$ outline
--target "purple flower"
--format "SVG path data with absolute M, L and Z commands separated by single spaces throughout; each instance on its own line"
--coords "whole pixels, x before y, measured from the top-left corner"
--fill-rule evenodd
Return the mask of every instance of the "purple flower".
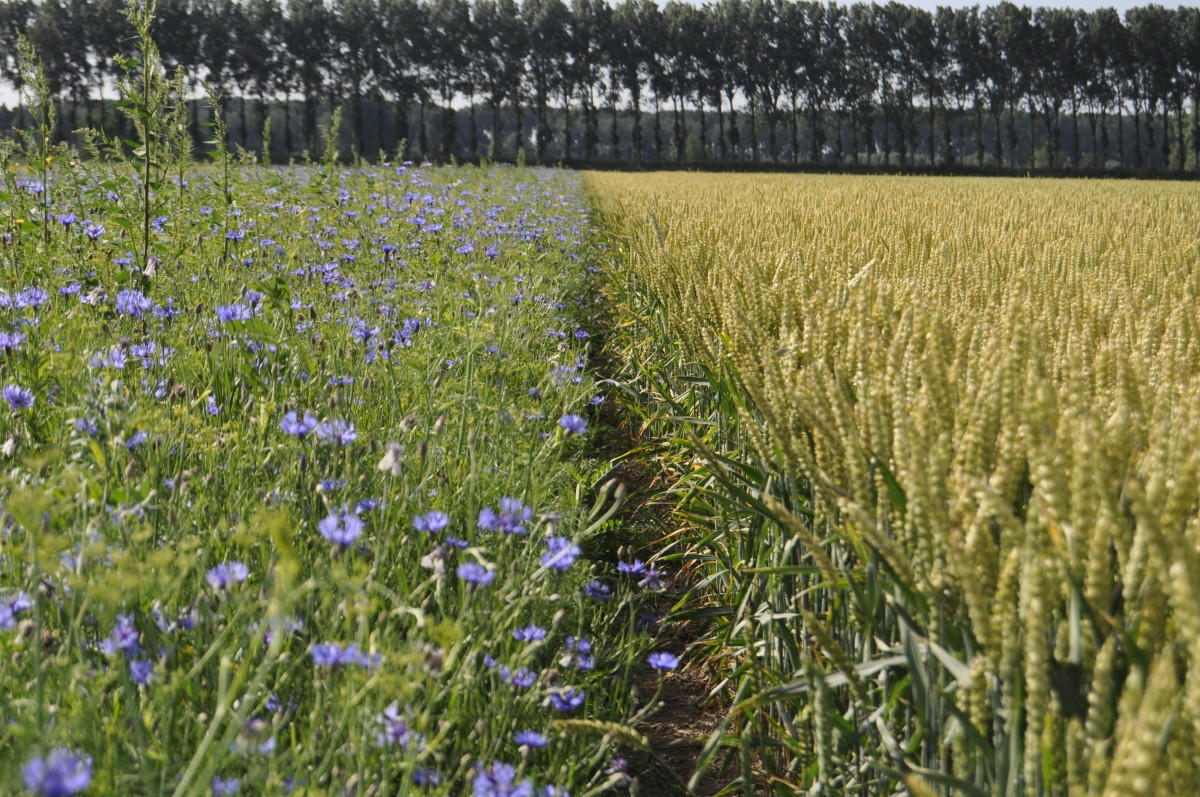
M 34 394 L 28 389 L 10 383 L 5 386 L 0 394 L 4 400 L 9 403 L 12 410 L 26 409 L 34 405 L 36 400 Z
M 139 636 L 132 617 L 128 615 L 118 615 L 113 629 L 109 637 L 100 643 L 101 650 L 107 655 L 113 655 L 118 651 L 124 652 L 126 656 L 131 658 L 142 651 L 138 641 Z
M 92 778 L 92 760 L 90 756 L 71 751 L 64 748 L 56 748 L 44 759 L 36 757 L 29 761 L 23 769 L 23 779 L 25 787 L 47 797 L 65 797 L 79 793 L 90 785 Z
M 499 671 L 502 681 L 521 689 L 526 689 L 532 686 L 537 680 L 538 676 L 537 672 L 528 669 L 523 666 L 513 673 L 508 666 L 502 666 Z
M 644 577 L 638 582 L 638 586 L 651 590 L 659 590 L 664 588 L 665 582 L 662 574 L 655 570 L 651 569 L 647 569 L 644 574 Z
M 153 668 L 152 662 L 143 659 L 139 659 L 130 662 L 130 676 L 134 682 L 143 685 L 148 685 L 151 680 Z
M 58 221 L 64 226 L 69 227 L 79 219 L 75 213 L 66 213 L 58 216 Z
M 89 221 L 85 221 L 83 227 L 84 234 L 90 239 L 94 241 L 99 239 L 106 231 L 105 227 L 101 224 L 96 223 Z
M 422 516 L 416 517 L 413 522 L 413 526 L 418 530 L 435 533 L 447 527 L 449 523 L 450 519 L 444 512 L 438 511 L 431 511 Z
M 559 423 L 562 428 L 566 430 L 567 434 L 581 434 L 587 430 L 587 422 L 580 416 L 576 414 L 565 414 L 560 419 Z
M 494 761 L 492 767 L 488 769 L 481 769 L 477 774 L 473 782 L 473 797 L 534 797 L 534 791 L 531 781 L 527 778 L 519 782 L 515 782 L 516 772 L 514 766 L 498 761 Z
M 563 570 L 569 568 L 581 553 L 580 548 L 569 539 L 564 537 L 552 537 L 547 540 L 548 551 L 542 554 L 541 559 L 542 565 L 557 570 Z
M 522 535 L 527 533 L 523 523 L 532 519 L 532 510 L 517 499 L 505 497 L 500 500 L 501 512 L 498 514 L 489 507 L 484 507 L 480 512 L 478 524 L 479 528 L 492 531 L 502 531 L 506 533 Z
M 612 597 L 611 588 L 597 580 L 593 580 L 585 586 L 585 595 L 590 598 L 598 600 L 606 600 Z
M 518 641 L 529 642 L 540 641 L 545 639 L 547 635 L 547 630 L 535 625 L 531 625 L 514 630 L 513 637 Z
M 119 291 L 116 298 L 116 309 L 119 314 L 133 316 L 141 320 L 144 311 L 150 310 L 152 304 L 151 300 L 136 290 L 129 289 Z
M 636 558 L 633 563 L 618 562 L 618 572 L 627 574 L 636 575 L 646 573 L 646 565 Z
M 107 352 L 99 352 L 94 355 L 90 363 L 93 367 L 102 368 L 110 368 L 116 370 L 120 370 L 124 369 L 126 362 L 126 355 L 120 348 L 114 346 Z
M 126 441 L 125 446 L 129 451 L 133 451 L 140 446 L 147 442 L 148 438 L 148 433 L 144 431 L 137 431 Z
M 206 573 L 206 582 L 216 589 L 222 589 L 235 583 L 240 583 L 246 580 L 249 574 L 248 566 L 240 562 L 221 562 Z
M 514 740 L 517 744 L 537 748 L 545 747 L 548 743 L 547 739 L 542 733 L 527 729 L 517 732 L 514 736 Z
M 251 319 L 253 315 L 252 309 L 240 303 L 236 302 L 228 305 L 219 305 L 214 308 L 219 322 L 224 323 L 228 323 L 236 321 L 243 321 Z
M 318 427 L 319 421 L 311 413 L 305 412 L 302 418 L 298 418 L 297 413 L 293 412 L 288 412 L 280 422 L 279 426 L 284 432 L 299 439 L 303 439 Z
M 15 627 L 18 616 L 23 612 L 32 608 L 32 603 L 25 592 L 21 591 L 11 600 L 0 599 L 0 629 L 8 630 Z
M 564 667 L 573 665 L 582 670 L 593 670 L 595 666 L 595 655 L 591 653 L 592 645 L 590 641 L 585 638 L 577 638 L 569 636 L 565 639 L 567 652 L 560 660 L 560 664 Z
M 241 783 L 240 779 L 236 778 L 223 779 L 219 776 L 215 776 L 212 785 L 212 789 L 214 797 L 230 797 L 239 793 Z
M 330 542 L 341 547 L 346 547 L 353 543 L 361 534 L 364 524 L 357 516 L 345 511 L 340 515 L 336 513 L 328 516 L 318 523 L 318 529 L 323 537 Z
M 569 687 L 550 694 L 550 701 L 556 710 L 567 712 L 572 711 L 578 708 L 583 704 L 585 697 L 585 691 L 581 689 L 577 690 L 573 688 Z
M 413 736 L 406 721 L 400 717 L 398 705 L 394 703 L 386 708 L 382 714 L 376 716 L 376 721 L 383 727 L 376 732 L 376 747 L 382 747 L 394 746 L 407 747 L 412 740 Z
M 357 438 L 357 433 L 354 429 L 353 424 L 347 424 L 344 420 L 337 419 L 325 422 L 316 427 L 315 432 L 317 438 L 324 442 L 344 446 L 352 444 Z
M 0 348 L 11 349 L 16 349 L 24 342 L 26 338 L 25 334 L 19 331 L 9 332 L 0 331 Z
M 351 644 L 343 649 L 338 643 L 319 643 L 312 646 L 311 655 L 315 665 L 333 667 L 357 663 L 368 666 L 368 661 L 365 655 L 359 652 L 356 645 Z
M 438 772 L 432 768 L 418 767 L 413 770 L 413 782 L 417 785 L 432 785 L 437 786 L 440 782 L 440 776 Z
M 474 562 L 467 562 L 459 565 L 456 571 L 459 578 L 470 583 L 481 585 L 486 585 L 492 582 L 496 572 Z
M 15 308 L 22 309 L 31 307 L 36 309 L 50 299 L 48 292 L 40 288 L 29 288 L 17 294 L 14 299 Z
M 679 664 L 679 658 L 670 652 L 656 652 L 649 655 L 647 660 L 652 668 L 660 670 L 674 670 Z

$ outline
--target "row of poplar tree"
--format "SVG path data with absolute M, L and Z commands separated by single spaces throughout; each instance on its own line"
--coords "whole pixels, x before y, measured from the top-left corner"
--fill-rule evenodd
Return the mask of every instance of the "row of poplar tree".
M 167 67 L 182 66 L 197 97 L 203 80 L 229 100 L 242 145 L 284 153 L 320 150 L 319 124 L 333 106 L 345 109 L 345 146 L 362 154 L 406 146 L 406 155 L 509 158 L 521 147 L 530 158 L 847 163 L 954 166 L 1200 170 L 1200 8 L 1141 7 L 1125 13 L 1000 5 L 927 11 L 898 3 L 842 5 L 801 0 L 721 0 L 703 5 L 645 0 L 522 0 L 158 0 L 155 36 Z M 68 124 L 112 120 L 104 102 L 115 80 L 114 56 L 131 45 L 122 0 L 0 0 L 0 77 L 19 90 L 16 33 L 26 34 L 44 60 L 51 88 L 66 106 Z M 281 120 L 270 142 L 256 133 L 267 113 Z M 199 141 L 201 110 L 196 102 L 192 120 Z

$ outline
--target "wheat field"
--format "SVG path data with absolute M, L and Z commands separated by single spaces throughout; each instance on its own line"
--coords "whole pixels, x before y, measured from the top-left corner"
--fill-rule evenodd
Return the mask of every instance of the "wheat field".
M 756 753 L 724 762 L 735 778 L 780 792 L 819 787 L 826 793 L 1183 794 L 1196 790 L 1200 751 L 1200 335 L 1197 330 L 1200 190 L 1192 184 L 887 177 L 591 173 L 585 176 L 593 201 L 619 240 L 612 298 L 626 321 L 616 341 L 650 433 L 672 440 L 701 466 L 679 481 L 677 556 L 695 567 L 706 608 L 675 615 L 703 626 L 708 652 L 724 663 L 731 716 L 705 749 L 712 765 L 733 736 Z

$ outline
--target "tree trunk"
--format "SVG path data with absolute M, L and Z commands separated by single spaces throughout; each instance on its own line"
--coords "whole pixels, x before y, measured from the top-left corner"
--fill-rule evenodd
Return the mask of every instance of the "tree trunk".
M 1097 139 L 1097 117 L 1094 109 L 1089 109 L 1088 116 L 1091 136 L 1092 156 L 1092 164 L 1094 168 L 1099 168 L 1100 162 L 1100 158 L 1099 143 Z
M 756 98 L 752 95 L 749 102 L 750 122 L 750 133 L 751 157 L 753 162 L 758 162 L 758 144 L 757 117 L 757 105 Z
M 418 147 L 420 151 L 420 158 L 427 159 L 429 155 L 429 146 L 427 128 L 425 116 L 426 103 L 423 97 L 419 102 L 418 115 Z
M 489 143 L 488 154 L 489 159 L 495 161 L 499 159 L 501 153 L 500 146 L 501 129 L 500 108 L 501 105 L 500 98 L 494 97 L 491 103 L 492 118 L 491 121 L 491 135 Z
M 620 159 L 619 150 L 619 135 L 618 116 L 617 99 L 614 93 L 610 98 L 610 111 L 611 119 L 610 142 L 612 153 L 611 157 L 615 160 Z
M 564 141 L 563 150 L 565 158 L 570 159 L 572 156 L 572 151 L 573 137 L 571 119 L 570 88 L 564 85 L 563 90 L 564 124 Z
M 740 132 L 738 128 L 737 115 L 736 109 L 734 105 L 734 91 L 731 87 L 727 92 L 727 97 L 729 105 L 729 144 L 731 159 L 738 160 L 738 147 L 740 143 Z
M 643 156 L 642 113 L 640 105 L 640 93 L 636 92 L 631 92 L 632 108 L 631 147 L 631 161 L 635 163 L 641 163 Z
M 718 140 L 719 158 L 723 161 L 727 159 L 727 143 L 725 131 L 724 109 L 722 96 L 719 91 L 716 95 L 716 106 L 718 118 Z
M 409 159 L 409 153 L 408 106 L 408 101 L 404 98 L 398 98 L 394 105 L 394 110 L 396 118 L 397 150 L 397 158 L 402 161 Z

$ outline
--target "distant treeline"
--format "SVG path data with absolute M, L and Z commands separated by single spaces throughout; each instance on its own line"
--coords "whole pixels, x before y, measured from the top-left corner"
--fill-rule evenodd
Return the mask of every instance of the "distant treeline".
M 319 128 L 333 107 L 345 109 L 341 149 L 347 154 L 510 159 L 522 149 L 530 160 L 849 164 L 948 168 L 1200 170 L 1200 8 L 1148 6 L 1124 13 L 1001 5 L 930 12 L 893 2 L 881 5 L 755 0 L 721 0 L 700 7 L 678 2 L 575 0 L 569 7 L 560 0 L 333 0 L 161 0 L 155 36 L 167 67 L 182 67 L 196 96 L 203 80 L 222 94 L 237 144 L 278 157 L 323 149 Z M 111 108 L 117 54 L 133 55 L 122 0 L 1 0 L 0 5 L 0 77 L 20 90 L 16 32 L 26 33 L 45 62 L 51 90 L 63 100 L 64 129 L 118 124 Z M 193 100 L 190 122 L 198 147 L 207 136 L 204 104 Z M 23 126 L 29 121 L 20 107 L 0 114 L 0 125 Z M 269 114 L 274 132 L 265 147 L 259 130 Z

